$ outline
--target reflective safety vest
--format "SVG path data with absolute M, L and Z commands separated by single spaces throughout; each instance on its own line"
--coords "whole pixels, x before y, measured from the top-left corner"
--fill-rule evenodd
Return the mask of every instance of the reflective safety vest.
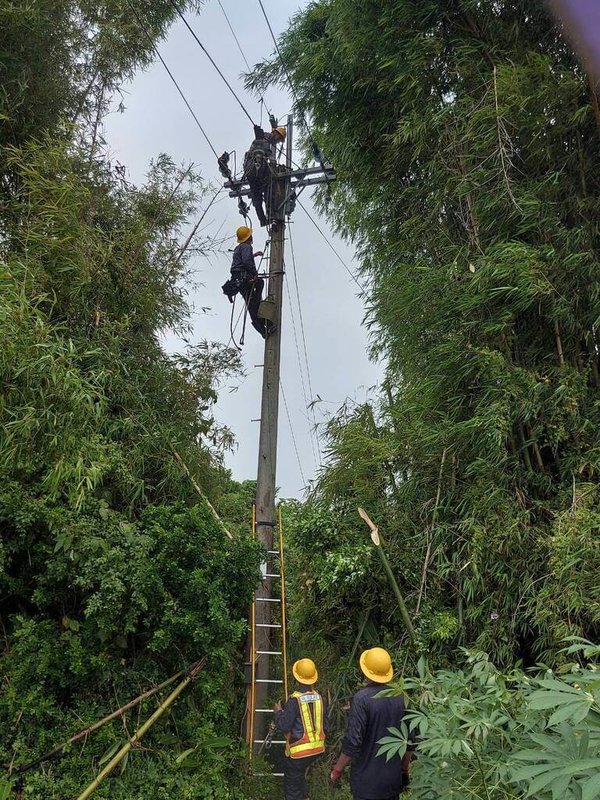
M 321 696 L 316 692 L 294 692 L 292 696 L 298 701 L 300 716 L 303 728 L 303 736 L 295 742 L 288 745 L 288 754 L 293 759 L 298 759 L 323 753 L 325 749 L 325 737 L 323 719 L 323 702 Z

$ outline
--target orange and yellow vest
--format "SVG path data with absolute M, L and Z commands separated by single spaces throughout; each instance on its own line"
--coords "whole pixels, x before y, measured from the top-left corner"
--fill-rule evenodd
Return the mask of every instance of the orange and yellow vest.
M 298 701 L 301 722 L 303 727 L 303 734 L 301 738 L 288 746 L 287 750 L 289 755 L 293 759 L 298 759 L 323 753 L 325 749 L 325 738 L 323 718 L 323 702 L 321 696 L 316 692 L 295 692 L 291 695 Z

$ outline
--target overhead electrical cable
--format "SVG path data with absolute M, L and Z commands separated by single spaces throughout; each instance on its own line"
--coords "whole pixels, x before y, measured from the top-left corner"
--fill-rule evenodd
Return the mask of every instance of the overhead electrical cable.
M 280 380 L 280 386 L 287 418 L 290 429 L 292 441 L 301 477 L 303 484 L 303 488 L 305 488 L 307 484 L 302 467 L 296 440 L 292 424 L 287 401 L 282 381 Z
M 199 46 L 208 58 L 213 66 L 229 89 L 244 113 L 248 118 L 253 126 L 254 125 L 254 121 L 237 94 L 224 74 L 206 48 L 202 43 L 197 35 L 186 19 L 184 15 L 174 0 L 169 0 L 169 1 Z
M 308 412 L 310 407 L 304 377 L 304 371 L 301 359 L 293 305 L 287 282 L 285 286 L 286 291 L 286 295 L 289 305 L 293 336 L 295 344 L 302 391 L 305 406 Z M 319 465 L 317 458 L 317 453 L 315 447 L 313 431 L 309 421 L 309 435 L 315 466 Z
M 217 1 L 238 48 L 248 71 L 249 74 L 252 70 L 252 69 L 248 61 L 242 48 L 238 37 L 223 5 L 220 0 Z M 264 93 L 259 96 L 259 101 L 266 110 L 268 114 L 271 114 L 271 110 L 267 105 L 264 98 Z M 261 127 L 262 125 L 262 107 L 261 109 Z
M 132 12 L 156 55 L 159 59 L 184 102 L 206 141 L 216 158 L 218 158 L 217 152 L 211 141 L 191 106 L 179 84 L 160 53 L 147 28 L 132 3 L 127 0 L 127 4 Z
M 296 201 L 306 214 L 314 226 L 315 226 L 322 237 L 327 243 L 330 248 L 341 263 L 346 271 L 365 296 L 367 295 L 367 291 L 358 280 L 355 275 L 350 269 L 332 244 L 327 236 L 307 209 L 299 199 Z
M 314 426 L 316 432 L 317 426 L 314 410 L 314 403 L 315 397 L 313 391 L 309 361 L 307 351 L 305 331 L 303 315 L 299 289 L 291 226 L 288 226 L 290 246 L 292 261 L 292 270 L 296 295 L 296 299 L 299 313 L 300 327 L 305 363 L 309 393 L 311 400 L 310 404 L 307 403 L 307 408 L 313 419 Z M 322 456 L 318 434 L 315 436 L 319 458 L 319 466 L 322 460 Z
M 323 170 L 325 170 L 325 166 L 322 154 L 313 137 L 305 115 L 301 109 L 300 105 L 293 81 L 282 54 L 275 36 L 274 31 L 266 11 L 262 0 L 258 0 L 262 13 L 264 17 L 274 44 L 276 52 L 280 61 L 285 74 L 294 100 L 297 108 L 301 115 L 310 140 L 315 160 L 318 160 Z
M 180 251 L 175 261 L 177 265 L 188 249 L 202 222 L 208 213 L 218 197 L 225 188 L 221 187 L 216 190 L 206 208 L 198 220 L 195 224 Z
M 243 59 L 248 70 L 250 73 L 251 68 L 242 48 L 238 38 L 233 27 L 225 10 L 220 0 L 217 1 L 219 5 L 231 32 Z

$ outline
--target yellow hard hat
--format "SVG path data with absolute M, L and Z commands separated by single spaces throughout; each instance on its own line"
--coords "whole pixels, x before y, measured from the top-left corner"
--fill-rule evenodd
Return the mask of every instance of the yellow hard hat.
M 279 133 L 279 134 L 283 140 L 285 140 L 287 131 L 285 127 L 275 127 L 272 132 L 275 133 L 275 132 Z
M 387 683 L 393 678 L 393 669 L 390 657 L 387 651 L 380 647 L 376 647 L 363 652 L 360 657 L 360 666 L 363 673 L 369 680 L 378 683 Z
M 242 243 L 246 241 L 251 238 L 253 234 L 252 229 L 246 226 L 241 226 L 237 229 L 236 234 L 238 243 Z
M 292 671 L 295 678 L 299 683 L 307 685 L 312 685 L 318 681 L 318 672 L 315 664 L 310 658 L 304 658 L 297 661 L 293 664 Z

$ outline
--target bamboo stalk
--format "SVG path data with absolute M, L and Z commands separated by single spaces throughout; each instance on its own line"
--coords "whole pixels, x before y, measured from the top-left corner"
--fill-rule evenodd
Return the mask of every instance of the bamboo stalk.
M 87 800 L 122 760 L 125 756 L 142 738 L 152 726 L 170 707 L 177 698 L 193 680 L 204 665 L 205 661 L 203 658 L 192 669 L 189 674 L 171 693 L 163 702 L 149 719 L 142 725 L 122 748 L 116 754 L 88 787 L 79 796 L 77 800 Z
M 555 337 L 557 352 L 559 360 L 559 364 L 561 368 L 565 366 L 565 362 L 563 350 L 562 343 L 558 321 L 554 318 L 554 329 Z
M 591 368 L 594 384 L 596 387 L 600 386 L 600 374 L 598 370 L 598 366 L 594 356 L 592 354 L 591 363 Z
M 193 487 L 206 504 L 220 527 L 230 540 L 234 538 L 223 522 L 217 511 L 204 494 L 185 463 L 175 448 L 172 448 L 172 452 L 175 458 L 189 479 Z
M 183 670 L 182 670 L 165 681 L 140 695 L 128 703 L 97 722 L 87 727 L 52 749 L 38 758 L 13 770 L 12 774 L 20 774 L 26 772 L 44 762 L 53 758 L 63 751 L 66 747 L 95 732 L 113 720 L 124 715 L 125 713 L 161 691 L 195 668 L 199 662 Z M 7 769 L 11 770 L 5 765 Z
M 527 469 L 532 472 L 532 465 L 527 443 L 522 425 L 520 423 L 518 426 L 518 430 L 521 443 L 521 447 L 526 465 Z
M 545 467 L 537 441 L 533 438 L 533 432 L 530 426 L 527 426 L 527 430 L 528 436 L 532 443 L 532 446 L 537 465 L 541 471 L 545 471 Z
M 422 574 L 420 587 L 415 614 L 419 613 L 421 602 L 426 589 L 427 575 L 433 540 L 434 527 L 437 521 L 441 493 L 443 472 L 446 458 L 447 448 L 444 448 L 441 459 L 440 467 L 439 471 L 436 498 L 434 509 L 430 526 L 428 528 L 427 544 L 426 553 L 422 570 Z
M 407 632 L 412 643 L 415 641 L 415 632 L 403 597 L 386 555 L 384 551 L 379 532 L 377 527 L 363 509 L 359 507 L 358 512 L 361 517 L 366 523 L 371 531 L 371 538 L 379 555 L 397 601 L 399 610 Z

